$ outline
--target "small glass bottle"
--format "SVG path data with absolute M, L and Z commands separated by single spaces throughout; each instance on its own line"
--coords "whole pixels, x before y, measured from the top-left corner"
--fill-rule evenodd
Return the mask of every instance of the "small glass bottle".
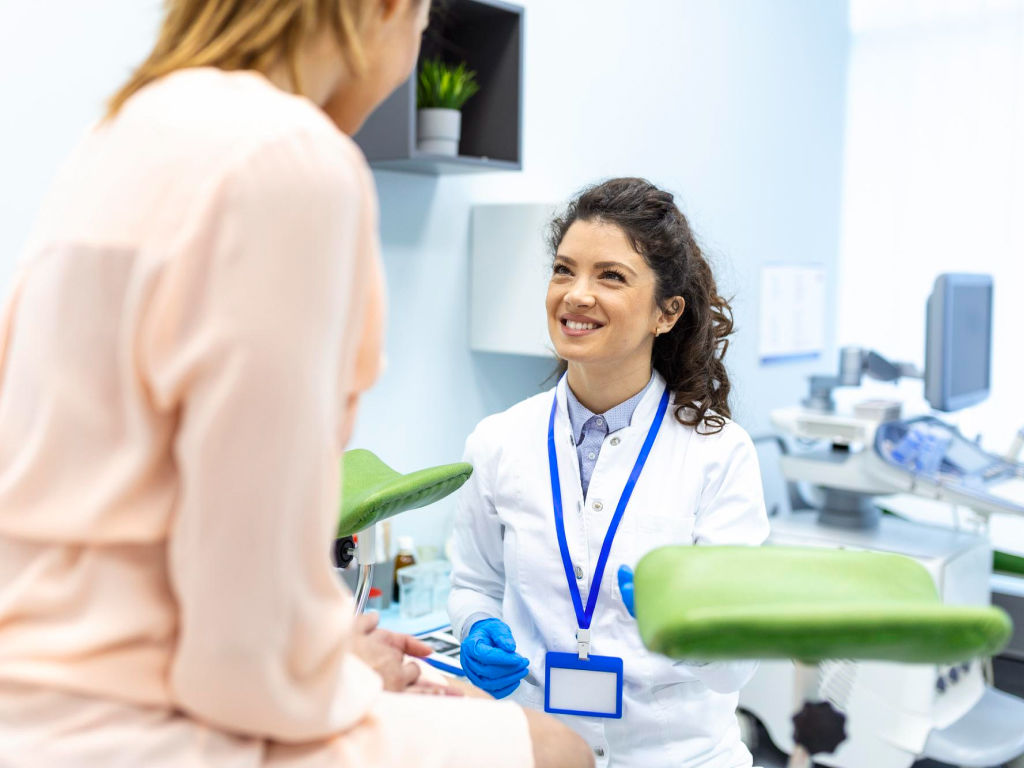
M 398 553 L 394 562 L 394 574 L 393 601 L 399 601 L 399 586 L 397 577 L 397 573 L 401 568 L 412 565 L 416 563 L 414 552 L 413 540 L 411 536 L 400 536 L 398 539 Z

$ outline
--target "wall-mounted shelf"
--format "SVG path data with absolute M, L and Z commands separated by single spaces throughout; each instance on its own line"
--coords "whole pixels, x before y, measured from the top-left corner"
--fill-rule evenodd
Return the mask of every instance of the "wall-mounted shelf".
M 416 148 L 416 74 L 403 84 L 371 115 L 355 138 L 373 168 L 429 174 L 469 173 L 522 169 L 523 8 L 498 0 L 448 0 L 434 13 L 424 37 L 420 60 L 439 56 L 453 64 L 464 60 L 477 74 L 480 91 L 467 102 L 462 111 L 462 134 L 458 157 L 421 153 Z
M 521 164 L 513 162 L 482 157 L 464 156 L 455 157 L 420 153 L 414 149 L 409 157 L 390 160 L 371 160 L 371 164 L 375 169 L 412 172 L 432 175 L 486 172 L 501 170 L 520 170 Z

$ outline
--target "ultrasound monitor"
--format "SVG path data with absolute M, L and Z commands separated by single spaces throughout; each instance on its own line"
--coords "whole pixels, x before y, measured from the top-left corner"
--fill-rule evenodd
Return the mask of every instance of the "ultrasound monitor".
M 989 395 L 990 387 L 993 280 L 990 275 L 948 273 L 937 276 L 927 304 L 925 371 L 925 397 L 933 408 L 948 412 L 958 410 L 983 401 Z

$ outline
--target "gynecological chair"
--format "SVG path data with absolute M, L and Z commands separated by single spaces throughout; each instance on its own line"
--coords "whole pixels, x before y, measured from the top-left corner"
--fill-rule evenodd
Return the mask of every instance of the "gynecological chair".
M 337 533 L 333 551 L 335 566 L 345 568 L 355 559 L 359 568 L 355 592 L 356 613 L 363 612 L 369 594 L 376 557 L 376 524 L 403 512 L 429 505 L 451 494 L 464 484 L 472 472 L 472 465 L 463 462 L 436 466 L 405 474 L 397 472 L 368 450 L 355 449 L 344 452 L 342 464 L 342 496 Z
M 812 754 L 834 752 L 846 737 L 847 724 L 870 720 L 874 727 L 885 728 L 885 722 L 867 712 L 840 712 L 831 701 L 810 701 L 819 689 L 817 664 L 835 659 L 880 660 L 913 663 L 961 663 L 998 652 L 1010 637 L 1012 625 L 1004 610 L 990 606 L 960 606 L 941 603 L 930 575 L 921 564 L 905 556 L 875 552 L 803 547 L 677 547 L 655 549 L 640 561 L 635 571 L 635 612 L 641 636 L 647 648 L 670 657 L 711 661 L 746 659 L 793 659 L 797 665 L 794 748 L 788 765 L 792 768 L 809 768 Z

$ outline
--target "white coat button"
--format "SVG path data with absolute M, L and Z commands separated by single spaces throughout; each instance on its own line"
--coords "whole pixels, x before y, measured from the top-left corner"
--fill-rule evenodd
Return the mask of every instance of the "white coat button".
M 620 438 L 618 437 L 615 437 L 611 438 L 610 443 L 613 446 L 618 446 L 620 442 Z
M 592 510 L 599 512 L 603 510 L 603 505 L 601 501 L 594 501 L 592 505 Z
M 605 422 L 603 422 L 603 418 L 599 417 L 596 419 L 596 423 L 597 425 L 601 425 Z
M 588 455 L 588 459 L 590 460 L 594 460 L 596 459 L 596 455 L 594 452 L 590 452 Z
M 575 565 L 574 568 L 575 575 L 578 580 L 582 580 L 584 573 L 582 567 L 579 565 Z
M 605 751 L 603 747 L 597 746 L 598 747 L 594 747 L 594 752 L 597 757 L 603 757 L 605 753 Z

